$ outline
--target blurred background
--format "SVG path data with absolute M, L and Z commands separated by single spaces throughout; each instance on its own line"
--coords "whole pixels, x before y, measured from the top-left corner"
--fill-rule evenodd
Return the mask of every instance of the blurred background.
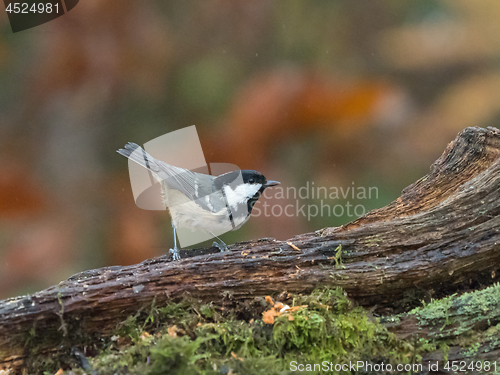
M 168 213 L 142 210 L 134 206 L 126 160 L 114 151 L 129 141 L 141 144 L 170 131 L 196 124 L 207 162 L 225 162 L 261 171 L 267 177 L 298 188 L 311 181 L 317 186 L 346 188 L 352 186 L 377 187 L 378 196 L 367 199 L 335 199 L 327 204 L 361 204 L 368 210 L 384 206 L 398 197 L 402 189 L 423 175 L 458 133 L 467 126 L 497 126 L 500 114 L 500 1 L 434 0 L 405 1 L 393 0 L 268 1 L 220 0 L 190 1 L 84 0 L 65 16 L 33 29 L 13 34 L 3 11 L 0 18 L 0 298 L 38 291 L 83 270 L 111 265 L 131 264 L 166 253 L 173 242 Z M 298 233 L 344 224 L 356 218 L 346 214 L 336 217 L 253 217 L 241 230 L 221 236 L 228 243 L 263 237 L 286 239 Z M 256 208 L 267 201 L 261 198 Z

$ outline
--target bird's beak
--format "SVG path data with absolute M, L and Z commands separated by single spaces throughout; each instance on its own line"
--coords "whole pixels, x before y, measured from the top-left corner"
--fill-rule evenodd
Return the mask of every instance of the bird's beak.
M 267 181 L 267 183 L 265 185 L 266 188 L 269 187 L 275 186 L 280 184 L 280 182 L 276 181 L 274 181 L 270 180 L 272 181 Z

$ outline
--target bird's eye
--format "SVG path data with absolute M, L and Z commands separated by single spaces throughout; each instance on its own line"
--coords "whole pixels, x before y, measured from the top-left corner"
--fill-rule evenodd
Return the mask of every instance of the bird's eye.
M 247 181 L 251 184 L 253 184 L 255 182 L 254 178 L 251 178 Z

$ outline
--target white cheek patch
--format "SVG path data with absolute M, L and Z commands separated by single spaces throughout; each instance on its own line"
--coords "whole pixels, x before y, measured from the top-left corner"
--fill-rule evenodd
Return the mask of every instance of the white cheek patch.
M 230 205 L 234 207 L 238 204 L 246 203 L 248 199 L 252 197 L 259 191 L 262 186 L 261 184 L 254 184 L 250 185 L 244 184 L 240 185 L 233 190 L 230 186 L 224 186 L 224 192 L 227 198 Z
M 247 188 L 247 198 L 251 198 L 252 197 L 259 191 L 262 186 L 261 184 L 254 184 L 248 187 Z M 243 187 L 245 187 L 244 185 Z

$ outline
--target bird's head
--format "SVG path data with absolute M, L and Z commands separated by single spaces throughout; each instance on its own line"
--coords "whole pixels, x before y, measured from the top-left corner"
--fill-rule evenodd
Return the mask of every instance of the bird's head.
M 251 170 L 242 170 L 241 172 L 243 183 L 250 187 L 259 188 L 255 191 L 262 193 L 266 188 L 278 185 L 280 184 L 280 182 L 271 180 L 267 180 L 264 175 L 257 171 Z
M 279 182 L 266 179 L 260 172 L 252 170 L 243 170 L 239 171 L 233 171 L 217 177 L 215 183 L 216 189 L 223 189 L 226 196 L 231 207 L 247 203 L 248 208 L 248 212 L 251 212 L 253 206 L 261 196 L 265 189 L 280 184 Z
M 245 187 L 246 195 L 248 202 L 248 209 L 250 213 L 253 207 L 266 188 L 276 186 L 280 184 L 280 182 L 271 180 L 267 180 L 265 176 L 260 173 L 260 172 L 252 170 L 243 170 L 241 171 L 243 182 Z

